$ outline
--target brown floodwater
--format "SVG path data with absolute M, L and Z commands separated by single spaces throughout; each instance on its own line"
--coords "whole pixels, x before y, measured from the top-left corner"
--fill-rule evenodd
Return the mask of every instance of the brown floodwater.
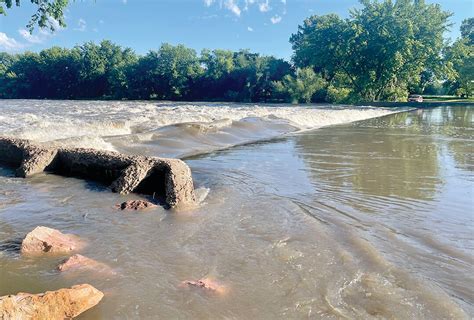
M 184 155 L 202 153 L 184 159 L 191 168 L 201 202 L 199 208 L 186 212 L 172 212 L 159 208 L 140 213 L 116 211 L 114 205 L 126 199 L 137 199 L 137 195 L 120 196 L 93 182 L 45 174 L 37 175 L 27 180 L 15 178 L 11 169 L 0 168 L 0 295 L 23 292 L 42 292 L 87 282 L 106 294 L 99 305 L 81 315 L 78 319 L 433 319 L 471 319 L 474 315 L 474 197 L 474 107 L 443 107 L 404 112 L 307 131 L 289 130 L 288 122 L 274 121 L 261 130 L 260 119 L 232 120 L 230 124 L 209 127 L 193 124 L 126 132 L 105 137 L 102 144 L 124 152 L 135 152 L 142 147 L 150 154 Z M 38 224 L 78 235 L 89 243 L 82 254 L 105 263 L 115 269 L 116 275 L 106 276 L 88 273 L 57 273 L 54 268 L 65 256 L 24 257 L 17 252 L 21 239 Z M 227 287 L 227 293 L 219 295 L 179 286 L 183 280 L 197 280 L 209 276 Z M 179 137 L 178 131 L 184 139 L 173 144 L 169 140 Z

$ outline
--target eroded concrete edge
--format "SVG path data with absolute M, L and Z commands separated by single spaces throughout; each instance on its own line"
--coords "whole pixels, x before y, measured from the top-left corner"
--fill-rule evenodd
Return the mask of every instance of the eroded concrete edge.
M 133 192 L 146 180 L 147 185 L 156 186 L 157 190 L 164 184 L 165 198 L 166 203 L 172 208 L 194 205 L 195 199 L 194 186 L 190 168 L 183 161 L 176 159 L 159 158 L 120 154 L 116 152 L 77 148 L 49 148 L 28 140 L 3 137 L 0 137 L 0 162 L 17 168 L 16 175 L 20 177 L 27 177 L 39 172 L 48 171 L 56 174 L 82 177 L 93 180 L 99 180 L 106 183 L 110 183 L 110 189 L 114 192 L 125 194 Z M 157 172 L 162 172 L 162 174 L 152 174 Z M 153 181 L 158 180 L 164 179 L 164 181 Z

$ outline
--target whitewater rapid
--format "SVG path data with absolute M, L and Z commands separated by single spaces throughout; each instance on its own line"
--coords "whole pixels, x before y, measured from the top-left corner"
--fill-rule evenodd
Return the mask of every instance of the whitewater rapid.
M 365 107 L 304 106 L 210 103 L 141 102 L 119 101 L 61 101 L 39 100 L 0 100 L 0 131 L 2 135 L 67 146 L 84 147 L 134 153 L 141 153 L 154 156 L 183 156 L 208 152 L 240 144 L 273 138 L 293 132 L 352 122 L 391 114 L 393 110 Z

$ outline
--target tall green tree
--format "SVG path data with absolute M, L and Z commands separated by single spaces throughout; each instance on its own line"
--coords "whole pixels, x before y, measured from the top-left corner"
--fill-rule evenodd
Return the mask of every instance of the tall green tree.
M 137 79 L 131 81 L 131 87 L 132 95 L 138 96 L 142 98 L 175 99 L 180 99 L 188 97 L 194 79 L 202 73 L 202 69 L 196 51 L 181 45 L 174 46 L 164 43 L 158 51 L 151 51 L 144 57 L 139 60 L 137 65 L 133 69 L 132 74 L 136 74 Z
M 342 19 L 335 15 L 315 16 L 308 18 L 290 40 L 295 51 L 294 62 L 299 67 L 311 67 L 330 82 L 339 74 L 345 78 L 355 100 L 373 101 L 378 100 L 405 100 L 411 84 L 419 82 L 421 73 L 427 69 L 434 69 L 442 62 L 443 34 L 447 29 L 450 13 L 443 11 L 439 5 L 427 4 L 422 0 L 375 1 L 371 0 L 360 0 L 362 8 L 352 10 L 348 19 Z
M 464 20 L 461 26 L 461 38 L 457 40 L 450 46 L 446 48 L 445 54 L 446 68 L 447 72 L 445 86 L 448 90 L 449 93 L 464 97 L 470 97 L 474 96 L 474 43 L 472 40 L 474 32 L 474 18 Z
M 80 73 L 81 77 L 79 85 L 82 89 L 81 97 L 89 98 L 98 97 L 121 98 L 126 95 L 127 87 L 126 71 L 128 66 L 136 62 L 138 58 L 134 52 L 128 48 L 123 48 L 109 41 L 102 41 L 99 45 L 89 42 L 75 48 L 80 53 Z
M 41 51 L 39 55 L 40 61 L 40 71 L 43 81 L 38 96 L 42 98 L 65 99 L 69 99 L 77 97 L 79 93 L 77 90 L 80 82 L 80 65 L 81 67 L 79 50 L 75 49 L 70 50 L 58 47 L 52 47 L 52 48 Z
M 460 28 L 461 36 L 462 38 L 466 39 L 468 45 L 474 45 L 474 18 L 468 18 L 463 21 Z
M 326 81 L 321 76 L 317 74 L 310 68 L 304 68 L 302 69 L 297 69 L 295 76 L 287 75 L 280 81 L 275 81 L 274 86 L 276 91 L 283 94 L 288 102 L 295 103 L 310 103 L 314 94 L 319 90 L 324 90 L 327 85 Z

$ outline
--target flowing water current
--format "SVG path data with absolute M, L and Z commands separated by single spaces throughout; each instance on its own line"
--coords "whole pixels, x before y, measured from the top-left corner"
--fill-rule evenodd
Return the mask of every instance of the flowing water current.
M 128 199 L 138 199 L 139 195 L 120 196 L 93 182 L 42 173 L 27 179 L 14 178 L 12 169 L 0 166 L 0 296 L 20 292 L 42 292 L 87 282 L 106 294 L 99 305 L 81 315 L 78 319 L 444 319 L 471 319 L 474 315 L 474 199 L 474 107 L 443 107 L 423 110 L 381 109 L 366 107 L 241 105 L 210 103 L 160 103 L 138 102 L 0 100 L 0 135 L 31 139 L 48 144 L 99 148 L 127 153 L 182 158 L 191 167 L 200 203 L 198 208 L 183 212 L 173 212 L 159 208 L 137 213 L 116 211 L 114 205 Z M 58 273 L 54 268 L 65 256 L 25 257 L 19 254 L 18 247 L 24 235 L 40 224 L 78 235 L 89 243 L 81 253 L 111 266 L 117 274 L 107 276 L 90 273 Z M 211 277 L 228 288 L 226 294 L 213 294 L 181 287 L 181 281 Z

